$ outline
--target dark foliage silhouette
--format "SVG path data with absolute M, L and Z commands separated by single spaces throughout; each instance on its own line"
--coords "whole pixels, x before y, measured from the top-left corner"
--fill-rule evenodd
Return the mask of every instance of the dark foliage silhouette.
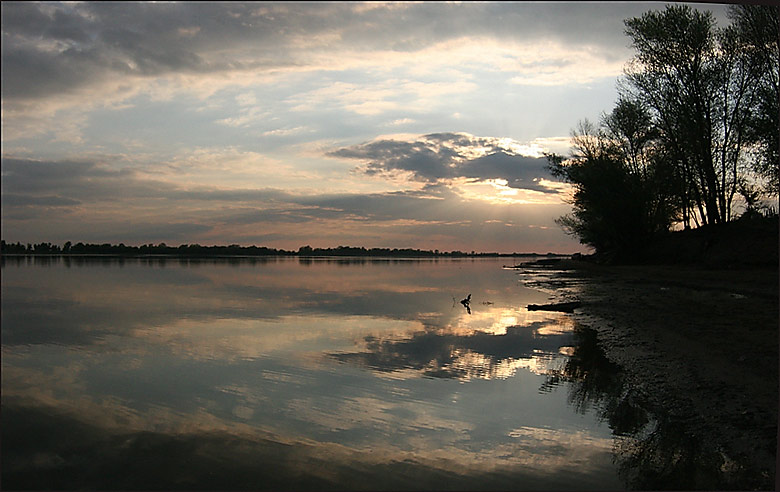
M 573 214 L 559 218 L 559 225 L 604 256 L 625 259 L 637 247 L 666 232 L 677 222 L 688 228 L 727 223 L 740 216 L 736 203 L 741 203 L 743 214 L 774 215 L 778 211 L 761 205 L 761 198 L 777 197 L 780 138 L 778 130 L 778 97 L 780 93 L 780 7 L 739 4 L 730 8 L 731 25 L 719 30 L 711 13 L 697 11 L 687 6 L 670 6 L 625 21 L 626 32 L 636 52 L 619 83 L 620 97 L 612 112 L 603 116 L 598 127 L 584 120 L 573 133 L 574 153 L 567 158 L 553 154 L 547 155 L 552 174 L 573 185 Z

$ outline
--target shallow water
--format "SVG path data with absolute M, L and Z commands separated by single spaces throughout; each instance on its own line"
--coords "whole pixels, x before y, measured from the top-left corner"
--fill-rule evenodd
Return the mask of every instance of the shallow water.
M 592 333 L 575 325 L 565 314 L 527 311 L 526 305 L 547 302 L 547 294 L 523 287 L 516 271 L 501 268 L 512 259 L 419 260 L 274 258 L 217 260 L 140 259 L 88 260 L 56 258 L 4 260 L 2 271 L 2 471 L 5 488 L 405 489 L 623 489 L 613 451 L 620 434 L 602 421 L 598 398 L 586 395 L 598 352 Z M 471 293 L 470 313 L 458 300 Z

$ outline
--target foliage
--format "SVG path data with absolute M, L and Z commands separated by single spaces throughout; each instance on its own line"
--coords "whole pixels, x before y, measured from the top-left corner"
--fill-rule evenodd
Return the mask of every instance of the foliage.
M 579 237 L 581 242 L 595 248 L 597 252 L 619 257 L 626 255 L 640 246 L 656 233 L 667 230 L 676 217 L 674 204 L 671 197 L 663 191 L 671 178 L 664 166 L 665 160 L 656 155 L 654 148 L 655 139 L 646 108 L 636 101 L 621 99 L 612 113 L 603 117 L 601 127 L 596 129 L 589 121 L 582 121 L 572 136 L 576 153 L 569 160 L 553 154 L 547 156 L 551 173 L 574 186 L 571 202 L 574 209 L 572 214 L 557 219 L 557 223 L 570 233 Z
M 711 104 L 716 92 L 716 52 L 714 40 L 714 21 L 711 13 L 702 13 L 685 6 L 671 6 L 660 12 L 652 11 L 626 21 L 626 33 L 631 39 L 637 54 L 626 72 L 632 92 L 653 110 L 656 123 L 669 152 L 674 156 L 686 185 L 681 192 L 685 205 L 696 204 L 704 223 L 721 221 L 722 215 L 718 200 L 718 179 L 713 160 L 712 138 L 714 112 Z
M 573 185 L 573 214 L 557 219 L 560 226 L 600 252 L 621 256 L 680 221 L 686 227 L 726 223 L 738 216 L 734 208 L 735 199 L 742 198 L 746 209 L 753 214 L 763 195 L 777 195 L 780 134 L 778 123 L 778 97 L 780 93 L 780 54 L 778 47 L 780 8 L 746 5 L 731 7 L 732 24 L 724 29 L 717 28 L 712 14 L 678 4 L 625 21 L 626 32 L 636 53 L 620 82 L 620 98 L 611 113 L 603 116 L 598 129 L 586 120 L 573 133 L 573 154 L 567 159 L 554 155 L 547 156 L 552 173 Z
M 739 46 L 744 56 L 749 62 L 746 68 L 751 71 L 755 81 L 749 88 L 754 92 L 757 102 L 754 110 L 749 115 L 746 138 L 757 147 L 755 168 L 768 182 L 765 190 L 776 197 L 780 188 L 780 102 L 780 23 L 780 7 L 765 5 L 735 5 L 730 7 L 729 14 L 732 20 L 729 34 Z

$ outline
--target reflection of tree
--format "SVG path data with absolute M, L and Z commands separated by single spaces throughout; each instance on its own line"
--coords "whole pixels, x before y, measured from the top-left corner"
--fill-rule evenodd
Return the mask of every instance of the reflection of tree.
M 746 488 L 744 482 L 736 483 L 724 459 L 715 447 L 707 445 L 704 439 L 692 433 L 685 422 L 662 415 L 658 419 L 653 426 L 636 439 L 619 441 L 616 449 L 620 458 L 619 471 L 630 487 L 646 490 L 659 490 L 672 488 L 681 490 L 690 489 L 721 490 L 725 488 Z
M 548 373 L 541 390 L 548 391 L 563 381 L 570 382 L 569 401 L 580 413 L 592 408 L 598 409 L 601 418 L 606 421 L 616 437 L 615 451 L 620 473 L 629 488 L 648 490 L 679 489 L 709 489 L 760 488 L 769 485 L 768 481 L 762 482 L 760 471 L 748 469 L 747 464 L 734 463 L 723 454 L 710 436 L 700 431 L 693 416 L 689 414 L 685 417 L 674 415 L 666 409 L 652 406 L 627 380 L 620 366 L 608 360 L 600 347 L 594 330 L 576 324 L 574 335 L 574 351 L 562 369 Z
M 620 367 L 606 358 L 598 343 L 596 334 L 594 330 L 577 325 L 574 332 L 574 351 L 567 361 L 562 370 L 549 372 L 541 390 L 547 390 L 563 381 L 571 382 L 569 397 L 569 401 L 577 411 L 583 413 L 592 408 L 599 408 L 601 416 L 609 425 L 615 434 L 622 435 L 634 433 L 643 427 L 649 420 L 645 411 L 634 403 L 636 396 L 624 383 Z

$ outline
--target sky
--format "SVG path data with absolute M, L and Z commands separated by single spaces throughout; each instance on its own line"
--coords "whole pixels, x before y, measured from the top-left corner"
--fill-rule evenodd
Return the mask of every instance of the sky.
M 2 2 L 2 238 L 8 242 L 82 242 L 138 244 L 237 244 L 283 248 L 352 246 L 498 252 L 570 253 L 589 250 L 555 224 L 554 219 L 571 211 L 569 187 L 549 175 L 544 152 L 568 154 L 570 132 L 581 119 L 597 120 L 614 106 L 623 69 L 633 53 L 622 22 L 650 10 L 663 10 L 665 3 L 567 2 L 384 3 L 380 2 L 116 3 Z M 694 8 L 712 11 L 719 22 L 726 23 L 726 4 L 692 4 Z

